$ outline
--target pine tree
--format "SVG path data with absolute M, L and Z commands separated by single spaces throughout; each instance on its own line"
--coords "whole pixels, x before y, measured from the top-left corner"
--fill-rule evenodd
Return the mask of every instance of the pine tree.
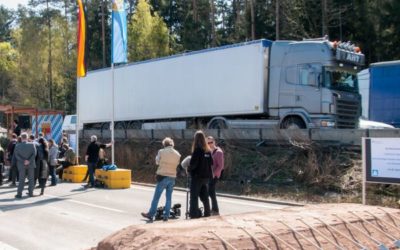
M 14 20 L 14 17 L 12 11 L 9 10 L 1 5 L 0 6 L 0 42 L 3 42 L 10 41 L 11 35 L 11 25 Z
M 153 58 L 169 55 L 169 31 L 163 20 L 155 11 L 152 16 L 151 9 L 151 5 L 145 0 L 139 0 L 134 13 L 131 18 L 128 29 L 128 43 L 129 61 L 138 61 Z
M 17 68 L 18 55 L 17 51 L 13 48 L 9 42 L 0 42 L 0 104 L 8 104 L 12 100 L 11 98 L 13 94 L 12 90 L 14 86 L 14 76 L 16 72 Z

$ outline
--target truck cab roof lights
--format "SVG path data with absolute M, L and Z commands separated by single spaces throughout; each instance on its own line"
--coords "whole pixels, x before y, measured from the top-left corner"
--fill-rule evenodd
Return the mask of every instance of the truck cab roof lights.
M 337 49 L 337 48 L 348 51 L 358 53 L 362 53 L 361 50 L 362 49 L 358 46 L 356 46 L 349 41 L 345 42 L 339 41 L 335 41 L 330 43 L 332 47 L 332 48 Z

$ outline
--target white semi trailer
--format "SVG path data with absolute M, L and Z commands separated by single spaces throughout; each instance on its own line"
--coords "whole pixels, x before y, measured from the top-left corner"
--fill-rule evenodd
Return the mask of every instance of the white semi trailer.
M 112 79 L 114 74 L 114 114 L 116 123 L 125 127 L 142 128 L 177 128 L 196 127 L 219 128 L 248 128 L 274 126 L 281 128 L 306 128 L 321 127 L 356 128 L 360 112 L 360 97 L 357 84 L 357 73 L 364 62 L 364 55 L 348 43 L 333 43 L 324 39 L 299 41 L 278 41 L 260 40 L 139 62 L 116 67 L 113 74 L 110 68 L 89 72 L 86 77 L 81 79 L 78 85 L 79 110 L 80 122 L 87 124 L 109 123 L 112 116 Z

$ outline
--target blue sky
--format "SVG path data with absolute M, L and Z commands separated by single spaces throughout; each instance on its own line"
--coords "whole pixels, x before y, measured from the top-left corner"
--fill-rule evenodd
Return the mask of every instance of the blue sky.
M 6 8 L 13 9 L 17 9 L 18 4 L 24 5 L 28 5 L 27 4 L 29 0 L 0 0 L 0 5 L 2 5 L 6 7 Z

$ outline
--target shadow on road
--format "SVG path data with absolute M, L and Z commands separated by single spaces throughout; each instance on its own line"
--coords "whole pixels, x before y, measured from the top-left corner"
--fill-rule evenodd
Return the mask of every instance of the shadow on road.
M 71 192 L 76 192 L 70 194 L 62 195 L 58 197 L 49 197 L 29 203 L 17 204 L 9 204 L 1 205 L 1 208 L 2 212 L 6 212 L 21 209 L 32 207 L 35 207 L 45 205 L 51 203 L 63 201 L 69 199 L 69 197 L 79 195 L 84 193 L 95 192 L 96 190 L 97 189 L 88 190 L 83 188 L 82 190 L 78 188 L 79 189 L 71 190 Z M 46 193 L 44 196 L 39 196 L 35 195 L 35 197 L 30 198 L 27 196 L 23 196 L 21 199 L 11 198 L 0 199 L 0 203 L 11 202 L 15 201 L 16 202 L 21 201 L 34 200 L 38 198 L 39 197 L 46 197 Z M 6 193 L 16 192 L 16 190 L 13 190 Z M 80 190 L 85 192 L 75 193 Z

